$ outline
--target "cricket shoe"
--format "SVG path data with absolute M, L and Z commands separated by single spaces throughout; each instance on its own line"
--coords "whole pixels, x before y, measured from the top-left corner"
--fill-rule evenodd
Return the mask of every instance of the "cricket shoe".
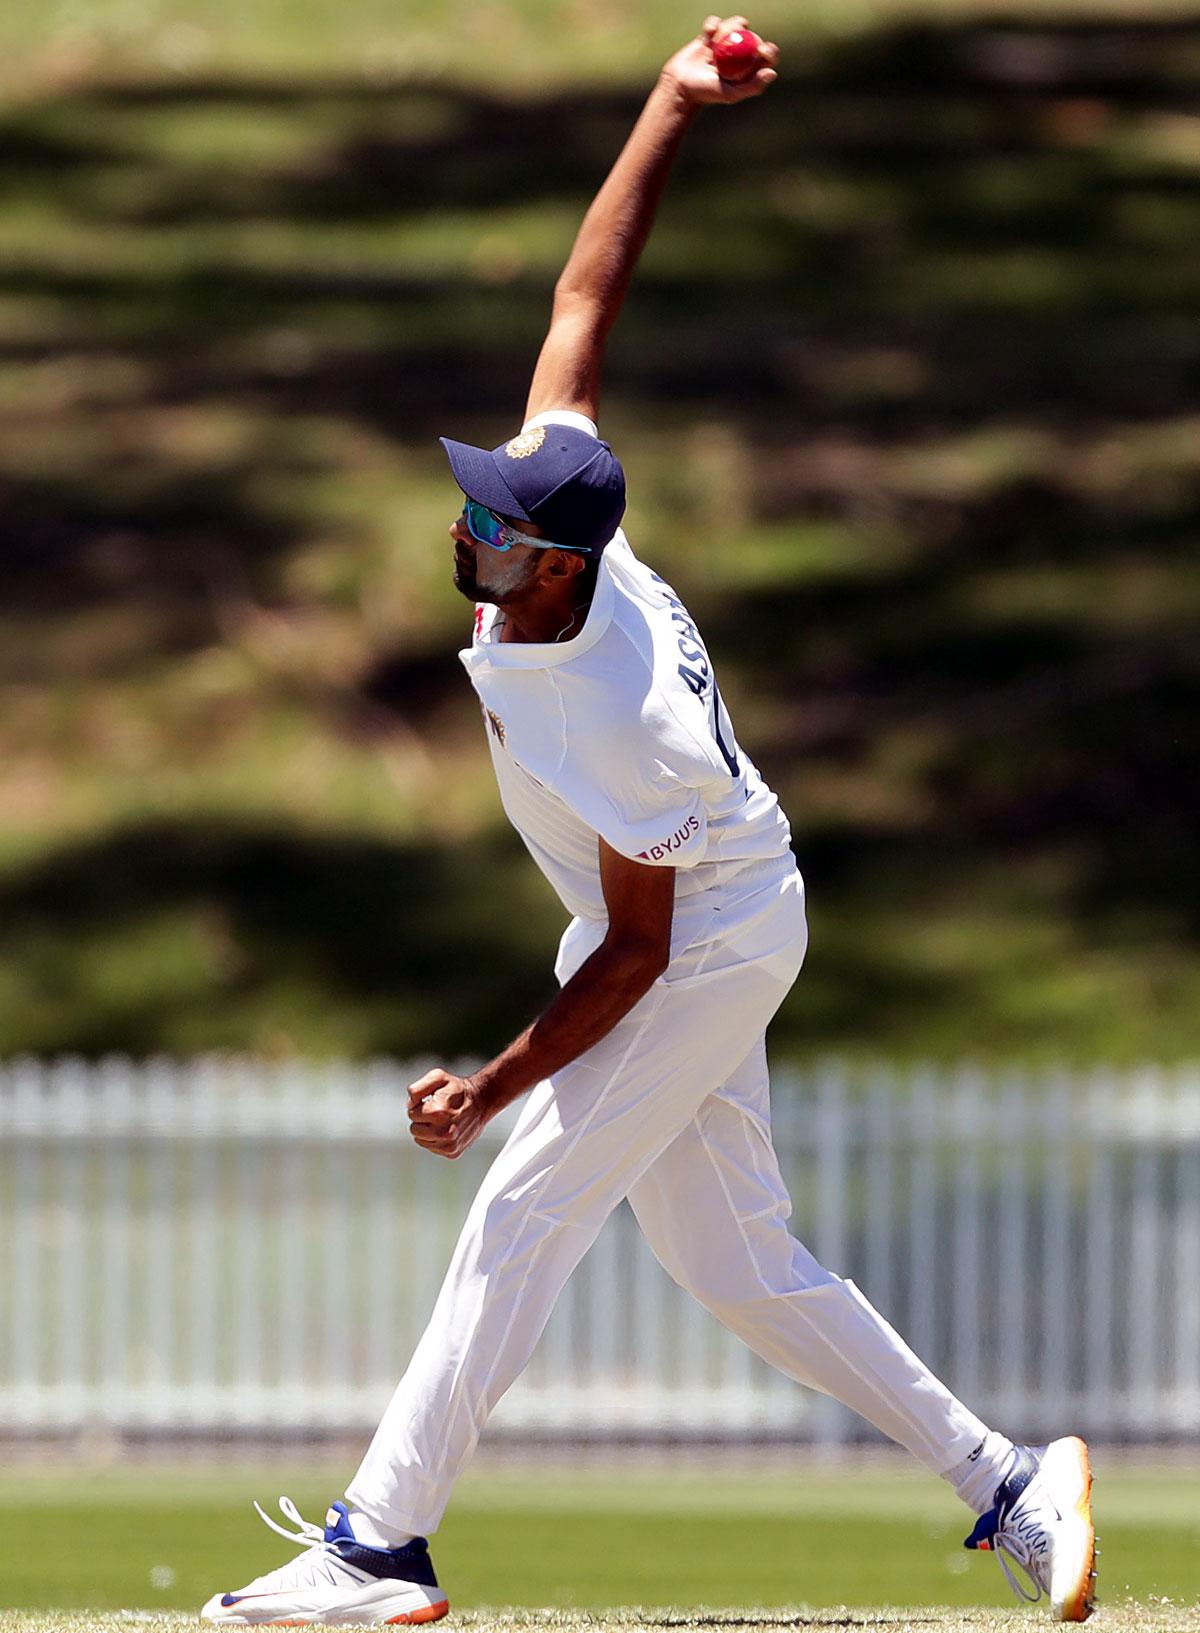
M 1014 1593 L 1032 1604 L 1047 1594 L 1055 1620 L 1062 1622 L 1085 1622 L 1095 1607 L 1096 1549 L 1090 1499 L 1092 1480 L 1087 1445 L 1078 1437 L 1065 1437 L 1042 1447 L 1017 1446 L 1014 1466 L 996 1490 L 993 1508 L 981 1516 L 964 1546 L 995 1553 Z M 1027 1590 L 1014 1575 L 1005 1554 L 1027 1574 L 1034 1591 Z
M 212 1596 L 200 1612 L 203 1621 L 232 1626 L 329 1626 L 429 1623 L 446 1615 L 449 1607 L 444 1592 L 439 1588 L 425 1539 L 417 1537 L 402 1547 L 389 1550 L 365 1546 L 356 1539 L 345 1503 L 335 1502 L 326 1514 L 324 1527 L 305 1521 L 290 1498 L 279 1497 L 280 1511 L 299 1528 L 292 1532 L 272 1519 L 255 1503 L 259 1515 L 270 1528 L 304 1550 L 290 1562 L 249 1582 L 243 1589 Z

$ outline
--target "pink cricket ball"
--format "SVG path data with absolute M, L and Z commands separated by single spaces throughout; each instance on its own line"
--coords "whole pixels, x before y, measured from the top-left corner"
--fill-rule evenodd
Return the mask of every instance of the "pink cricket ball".
M 757 72 L 762 41 L 758 35 L 748 28 L 735 28 L 715 37 L 711 45 L 715 65 L 721 78 L 733 82 L 748 80 Z

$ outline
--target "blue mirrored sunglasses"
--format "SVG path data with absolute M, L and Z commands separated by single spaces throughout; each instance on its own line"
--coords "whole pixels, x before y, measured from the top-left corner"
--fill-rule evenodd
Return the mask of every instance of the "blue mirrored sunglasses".
M 587 555 L 591 552 L 576 547 L 558 544 L 554 541 L 533 537 L 511 526 L 486 507 L 466 497 L 463 514 L 468 531 L 475 540 L 501 552 L 509 551 L 516 543 L 542 549 L 553 548 L 568 550 Z

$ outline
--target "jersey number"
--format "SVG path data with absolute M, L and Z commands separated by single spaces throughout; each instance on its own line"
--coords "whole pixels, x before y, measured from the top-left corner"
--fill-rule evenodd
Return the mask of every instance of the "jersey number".
M 710 708 L 710 723 L 715 742 L 732 777 L 736 780 L 740 775 L 737 746 L 734 739 L 730 720 L 719 693 L 719 689 L 714 678 L 709 700 Z M 679 673 L 691 690 L 698 696 L 704 696 L 706 676 L 685 664 L 679 664 Z

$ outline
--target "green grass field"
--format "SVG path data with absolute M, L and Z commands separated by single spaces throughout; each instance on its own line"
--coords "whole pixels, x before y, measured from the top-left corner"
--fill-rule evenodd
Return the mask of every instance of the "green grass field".
M 570 80 L 611 80 L 646 71 L 702 20 L 707 8 L 674 0 L 611 0 L 586 5 L 555 0 L 509 0 L 503 4 L 470 3 L 466 0 L 427 0 L 419 9 L 398 7 L 386 0 L 358 0 L 351 8 L 331 0 L 263 0 L 255 6 L 220 0 L 62 0 L 49 8 L 20 3 L 0 9 L 0 84 L 19 88 L 99 73 L 138 77 L 188 77 L 203 73 L 311 75 L 313 69 L 374 77 L 454 75 L 501 88 Z M 926 19 L 951 23 L 1000 10 L 977 0 L 815 0 L 800 8 L 791 0 L 761 0 L 747 8 L 756 26 L 767 36 L 843 37 L 876 26 Z M 1003 11 L 1008 18 L 1185 18 L 1190 8 L 1174 0 L 1009 0 Z
M 167 46 L 213 42 L 186 74 L 156 60 L 153 29 L 105 55 L 94 32 L 135 6 L 0 7 L 0 76 L 29 72 L 0 123 L 0 478 L 12 531 L 0 639 L 0 1034 L 6 1052 L 486 1053 L 544 1002 L 561 914 L 501 818 L 475 703 L 455 660 L 466 609 L 448 581 L 445 528 L 456 504 L 436 435 L 498 441 L 511 430 L 574 229 L 683 13 L 656 0 L 606 65 L 622 84 L 555 97 L 514 87 L 545 6 L 425 8 L 452 22 L 462 73 L 403 86 L 346 67 L 363 9 L 318 2 L 172 7 Z M 1131 20 L 1098 46 L 1071 24 L 1013 41 L 978 17 L 830 40 L 779 3 L 758 20 L 790 41 L 792 70 L 759 108 L 696 127 L 611 345 L 604 425 L 631 470 L 631 535 L 702 621 L 744 746 L 782 797 L 812 889 L 813 957 L 774 1035 L 791 1052 L 1182 1059 L 1197 1052 L 1200 970 L 1189 903 L 1194 695 L 1198 203 L 1194 48 Z M 587 81 L 588 9 L 537 45 Z M 1033 103 L 1022 100 L 1022 51 L 1062 67 Z M 1121 69 L 1104 95 L 1079 90 L 1101 44 Z M 464 948 L 486 961 L 487 980 L 461 982 Z M 478 33 L 503 10 L 503 50 Z
M 797 1605 L 769 1615 L 746 1608 L 717 1613 L 705 1608 L 672 1607 L 666 1610 L 621 1607 L 598 1616 L 583 1612 L 539 1612 L 494 1608 L 456 1616 L 453 1626 L 485 1633 L 633 1633 L 637 1630 L 720 1629 L 724 1633 L 752 1633 L 756 1630 L 802 1630 L 871 1628 L 878 1633 L 926 1633 L 930 1628 L 948 1633 L 1005 1633 L 1032 1626 L 1028 1616 L 1020 1612 L 959 1612 L 943 1609 L 889 1607 L 881 1611 L 857 1611 L 841 1605 L 828 1612 Z M 128 1616 L 61 1613 L 7 1615 L 0 1611 L 0 1633 L 91 1633 L 134 1625 L 145 1626 L 162 1633 L 180 1633 L 198 1626 L 193 1618 L 149 1613 Z M 1200 1626 L 1200 1612 L 1171 1606 L 1131 1604 L 1105 1615 L 1102 1626 L 1111 1633 L 1195 1633 Z
M 549 1465 L 491 1467 L 468 1476 L 437 1540 L 435 1557 L 456 1613 L 506 1605 L 504 1616 L 467 1614 L 468 1626 L 596 1626 L 678 1626 L 1007 1627 L 1012 1603 L 995 1561 L 963 1552 L 964 1512 L 943 1485 L 893 1463 L 823 1469 L 798 1452 L 794 1472 L 707 1460 L 668 1470 L 641 1464 L 580 1471 Z M 191 1612 L 214 1590 L 237 1586 L 286 1556 L 249 1507 L 253 1495 L 269 1508 L 278 1492 L 290 1493 L 306 1514 L 319 1518 L 345 1472 L 309 1467 L 77 1472 L 67 1468 L 30 1470 L 8 1480 L 0 1503 L 5 1545 L 0 1561 L 0 1605 L 26 1607 L 0 1619 L 0 1631 L 91 1627 L 129 1606 L 168 1616 Z M 1102 1550 L 1103 1626 L 1145 1629 L 1200 1628 L 1200 1474 L 1182 1469 L 1134 1467 L 1098 1458 L 1098 1510 Z
M 455 658 L 467 612 L 450 583 L 445 528 L 458 505 L 436 438 L 444 433 L 492 444 L 511 434 L 572 236 L 658 65 L 704 13 L 677 0 L 258 0 L 20 0 L 0 7 L 0 473 L 7 526 L 0 631 L 0 1048 L 7 1053 L 488 1054 L 544 1003 L 561 915 L 501 817 L 477 708 Z M 1180 1061 L 1200 1050 L 1200 953 L 1186 880 L 1193 864 L 1197 593 L 1200 148 L 1195 7 L 1166 0 L 761 0 L 752 18 L 785 47 L 781 83 L 757 107 L 704 119 L 690 137 L 609 351 L 603 426 L 630 469 L 630 536 L 701 621 L 743 746 L 782 798 L 811 887 L 812 957 L 774 1038 L 790 1054 Z M 461 981 L 465 949 L 488 977 Z

